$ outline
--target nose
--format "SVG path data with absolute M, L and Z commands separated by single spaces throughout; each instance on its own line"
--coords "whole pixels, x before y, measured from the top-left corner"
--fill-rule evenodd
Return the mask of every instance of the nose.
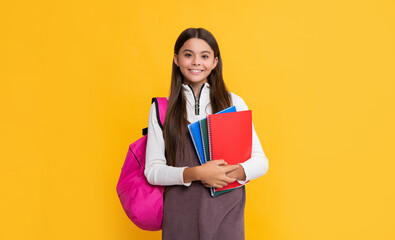
M 200 65 L 198 57 L 194 57 L 192 63 L 192 65 L 196 66 Z

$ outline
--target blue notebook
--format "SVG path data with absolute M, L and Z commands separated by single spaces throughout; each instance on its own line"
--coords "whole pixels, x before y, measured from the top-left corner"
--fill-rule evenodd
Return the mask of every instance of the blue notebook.
M 204 149 L 203 144 L 202 137 L 199 124 L 199 121 L 198 121 L 188 125 L 188 129 L 192 139 L 195 149 L 197 153 L 200 164 L 204 164 L 209 159 L 205 157 Z M 217 113 L 217 114 L 221 113 L 232 112 L 236 112 L 236 108 L 235 106 L 231 106 L 231 107 L 225 109 Z

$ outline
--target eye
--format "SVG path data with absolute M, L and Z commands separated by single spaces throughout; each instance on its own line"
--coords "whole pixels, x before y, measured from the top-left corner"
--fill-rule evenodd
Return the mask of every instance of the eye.
M 203 55 L 202 57 L 207 59 L 208 58 L 210 57 L 207 55 Z
M 191 56 L 191 54 L 187 53 L 183 56 L 187 57 Z

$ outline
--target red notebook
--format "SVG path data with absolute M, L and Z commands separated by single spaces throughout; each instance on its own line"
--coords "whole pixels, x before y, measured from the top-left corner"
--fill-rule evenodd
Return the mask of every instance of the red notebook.
M 250 110 L 209 115 L 207 115 L 207 125 L 209 144 L 210 160 L 224 159 L 229 164 L 237 164 L 242 163 L 251 158 L 252 146 L 252 114 Z M 215 188 L 213 194 L 216 196 L 223 192 L 227 192 L 235 188 L 243 186 L 236 181 L 220 189 Z

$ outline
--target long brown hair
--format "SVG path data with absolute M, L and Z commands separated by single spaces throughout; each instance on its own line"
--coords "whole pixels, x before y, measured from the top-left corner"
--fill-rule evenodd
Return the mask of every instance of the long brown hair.
M 182 90 L 183 76 L 179 68 L 173 60 L 172 68 L 172 72 L 170 93 L 163 132 L 166 152 L 167 165 L 176 166 L 176 154 L 183 154 L 181 153 L 177 153 L 177 146 L 183 149 L 184 144 L 181 140 L 183 135 L 187 129 L 188 122 L 186 108 L 186 99 Z M 214 53 L 214 58 L 218 56 L 218 63 L 208 76 L 207 80 L 210 85 L 210 96 L 211 106 L 213 113 L 220 111 L 232 105 L 232 100 L 223 79 L 222 70 L 222 61 L 217 41 L 211 33 L 205 29 L 201 28 L 188 28 L 181 33 L 177 39 L 174 49 L 174 53 L 178 54 L 180 49 L 186 41 L 192 38 L 198 38 L 204 40 L 210 46 Z

